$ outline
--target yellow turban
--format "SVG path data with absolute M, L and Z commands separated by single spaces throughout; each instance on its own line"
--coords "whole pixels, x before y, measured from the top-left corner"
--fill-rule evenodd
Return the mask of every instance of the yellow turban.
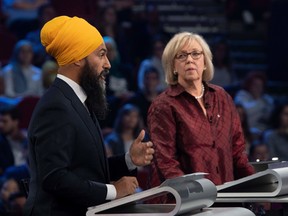
M 47 53 L 54 57 L 57 61 L 60 66 L 73 63 L 86 57 L 99 47 L 103 43 L 103 39 L 101 35 L 96 28 L 91 25 L 85 20 L 77 17 L 60 16 L 51 20 L 44 25 L 42 29 L 40 34 L 41 42 L 46 49 Z

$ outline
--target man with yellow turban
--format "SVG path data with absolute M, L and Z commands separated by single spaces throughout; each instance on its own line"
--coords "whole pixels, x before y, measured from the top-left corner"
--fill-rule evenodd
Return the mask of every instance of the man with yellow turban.
M 138 183 L 134 175 L 136 166 L 142 166 L 150 163 L 154 152 L 151 142 L 142 142 L 146 132 L 142 131 L 133 143 L 127 154 L 107 159 L 103 144 L 103 140 L 97 118 L 104 117 L 107 109 L 105 94 L 105 76 L 110 68 L 110 64 L 106 56 L 107 50 L 102 37 L 96 28 L 83 19 L 76 17 L 59 16 L 46 23 L 41 31 L 41 42 L 45 46 L 47 53 L 51 55 L 57 60 L 59 67 L 57 77 L 52 85 L 41 98 L 35 109 L 28 129 L 29 145 L 29 160 L 31 175 L 28 198 L 25 207 L 25 215 L 58 216 L 75 216 L 85 215 L 87 207 L 96 205 L 134 193 Z

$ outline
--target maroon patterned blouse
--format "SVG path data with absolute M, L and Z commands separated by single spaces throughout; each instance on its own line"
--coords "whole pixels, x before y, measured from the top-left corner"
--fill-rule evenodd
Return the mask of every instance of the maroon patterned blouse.
M 217 185 L 223 184 L 225 182 L 250 175 L 254 173 L 253 167 L 249 164 L 245 150 L 245 142 L 239 117 L 233 101 L 229 94 L 220 87 L 210 84 L 205 84 L 204 104 L 208 115 L 206 117 L 198 102 L 194 97 L 187 93 L 180 84 L 171 86 L 156 98 L 150 107 L 148 114 L 148 124 L 151 141 L 154 143 L 155 150 L 154 161 L 152 164 L 152 187 L 157 186 L 166 179 L 191 173 L 198 172 L 204 172 L 210 174 L 205 176 Z

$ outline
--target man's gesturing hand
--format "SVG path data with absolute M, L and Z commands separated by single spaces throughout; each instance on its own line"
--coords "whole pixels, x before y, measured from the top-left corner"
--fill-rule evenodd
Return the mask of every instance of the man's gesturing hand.
M 145 136 L 145 132 L 146 131 L 142 130 L 136 139 L 135 139 L 130 148 L 130 156 L 132 161 L 134 165 L 139 166 L 144 166 L 150 164 L 153 157 L 154 152 L 153 145 L 151 141 L 146 142 L 142 142 Z

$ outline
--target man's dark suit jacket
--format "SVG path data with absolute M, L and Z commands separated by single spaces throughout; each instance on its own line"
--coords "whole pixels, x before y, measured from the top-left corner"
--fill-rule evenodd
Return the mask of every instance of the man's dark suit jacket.
M 28 199 L 24 211 L 26 216 L 69 216 L 78 216 L 85 215 L 87 207 L 96 205 L 105 202 L 107 192 L 107 188 L 105 184 L 117 179 L 124 175 L 131 175 L 126 164 L 124 155 L 107 159 L 106 158 L 101 132 L 98 123 L 94 123 L 87 110 L 69 85 L 57 77 L 55 81 L 43 96 L 35 108 L 28 130 L 29 142 L 29 159 L 31 176 Z

